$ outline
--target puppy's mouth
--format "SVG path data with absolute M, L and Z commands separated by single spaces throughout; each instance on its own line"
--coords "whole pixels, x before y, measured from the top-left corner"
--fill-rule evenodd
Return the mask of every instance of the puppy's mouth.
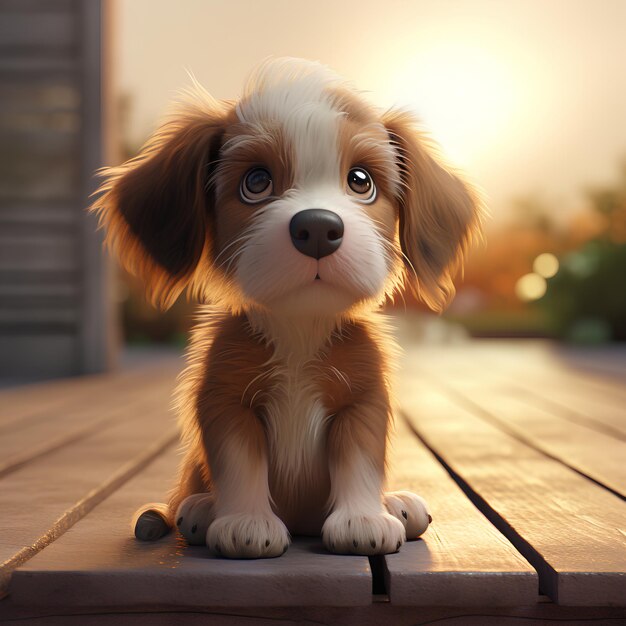
M 314 280 L 321 280 L 321 278 L 319 274 L 319 272 L 317 272 L 315 277 Z

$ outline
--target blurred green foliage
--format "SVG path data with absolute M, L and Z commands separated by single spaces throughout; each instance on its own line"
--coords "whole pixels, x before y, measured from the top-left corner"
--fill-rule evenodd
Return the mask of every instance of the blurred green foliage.
M 545 312 L 551 329 L 555 335 L 573 341 L 585 343 L 594 343 L 611 340 L 626 340 L 626 244 L 614 242 L 606 239 L 588 241 L 581 249 L 570 253 L 562 259 L 560 270 L 553 278 L 548 280 L 547 292 L 538 304 Z
M 614 187 L 589 191 L 587 195 L 591 206 L 604 220 L 604 228 L 592 239 L 583 244 L 580 248 L 563 256 L 558 273 L 548 281 L 546 295 L 537 303 L 545 313 L 552 331 L 556 336 L 579 343 L 597 343 L 607 341 L 626 341 L 626 162 L 622 168 L 621 181 Z

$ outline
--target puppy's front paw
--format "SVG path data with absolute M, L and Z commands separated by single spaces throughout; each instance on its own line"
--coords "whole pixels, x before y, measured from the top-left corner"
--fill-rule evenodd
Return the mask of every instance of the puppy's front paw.
M 264 515 L 240 514 L 220 517 L 215 520 L 209 528 L 206 537 L 206 544 L 215 555 L 231 558 L 268 558 L 280 556 L 286 551 L 290 542 L 290 537 L 286 527 L 276 515 L 271 513 Z
M 386 507 L 390 513 L 401 521 L 405 527 L 407 540 L 412 540 L 417 538 L 426 531 L 432 519 L 426 503 L 423 498 L 409 491 L 398 491 L 385 493 L 384 502 Z
M 205 545 L 207 530 L 215 518 L 214 507 L 215 499 L 213 494 L 209 493 L 199 493 L 186 497 L 178 508 L 175 518 L 176 525 L 179 531 L 184 537 L 189 545 Z
M 404 542 L 406 538 L 404 526 L 400 521 L 390 514 L 383 512 L 379 514 L 365 514 L 353 513 L 343 510 L 336 510 L 327 519 L 322 530 L 322 536 L 324 544 L 329 551 L 342 554 L 346 553 L 365 555 L 386 554 L 396 552 Z

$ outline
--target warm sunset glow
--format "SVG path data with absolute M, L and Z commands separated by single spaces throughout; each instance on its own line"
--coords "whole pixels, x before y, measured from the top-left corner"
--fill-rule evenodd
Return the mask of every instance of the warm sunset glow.
M 409 105 L 417 111 L 430 131 L 453 162 L 468 165 L 482 158 L 486 152 L 492 152 L 501 141 L 512 133 L 511 125 L 518 108 L 528 99 L 528 95 L 520 94 L 519 77 L 501 61 L 501 57 L 496 49 L 491 50 L 480 41 L 469 41 L 461 39 L 457 41 L 433 42 L 424 50 L 396 66 L 388 82 L 387 90 L 399 104 Z
M 523 301 L 527 302 L 539 299 L 546 293 L 547 284 L 543 277 L 534 273 L 530 273 L 521 277 L 517 282 L 515 288 L 516 295 Z
M 559 266 L 559 262 L 556 256 L 550 253 L 543 253 L 537 256 L 533 264 L 533 271 L 546 279 L 553 277 L 558 272 Z
M 262 2 L 207 2 L 203 0 L 185 0 L 183 9 L 169 0 L 122 0 L 118 1 L 117 64 L 114 73 L 124 99 L 124 133 L 130 146 L 141 146 L 178 89 L 188 84 L 187 68 L 217 98 L 236 99 L 248 72 L 267 56 L 299 56 L 327 64 L 368 94 L 373 103 L 385 108 L 400 106 L 413 111 L 422 119 L 424 128 L 441 146 L 443 155 L 483 189 L 492 213 L 489 229 L 503 224 L 514 211 L 510 200 L 541 192 L 550 204 L 552 219 L 563 222 L 581 208 L 581 187 L 611 181 L 626 145 L 626 127 L 623 116 L 626 87 L 626 40 L 623 34 L 626 12 L 626 3 L 619 0 L 568 2 L 488 1 L 453 2 L 389 0 L 382 4 L 369 0 L 350 1 L 318 0 L 315 4 L 266 0 Z

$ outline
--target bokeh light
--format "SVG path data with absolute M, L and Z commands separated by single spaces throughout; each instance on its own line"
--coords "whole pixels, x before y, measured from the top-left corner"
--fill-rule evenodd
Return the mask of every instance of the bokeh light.
M 537 256 L 533 264 L 533 269 L 535 273 L 546 279 L 555 276 L 559 269 L 559 262 L 556 256 L 550 253 L 543 253 Z
M 516 295 L 523 301 L 528 302 L 536 300 L 542 297 L 546 293 L 547 285 L 545 278 L 535 273 L 530 273 L 521 277 L 517 282 L 515 288 Z

